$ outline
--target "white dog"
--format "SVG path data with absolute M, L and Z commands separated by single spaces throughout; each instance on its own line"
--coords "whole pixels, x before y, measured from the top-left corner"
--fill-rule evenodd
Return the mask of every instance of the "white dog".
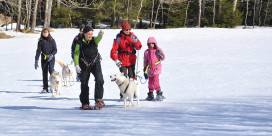
M 49 78 L 51 87 L 52 95 L 54 98 L 55 96 L 55 90 L 57 90 L 57 94 L 60 95 L 61 95 L 61 91 L 60 88 L 62 85 L 62 79 L 60 74 L 58 73 L 60 72 L 53 71 L 53 72 L 50 76 Z
M 64 86 L 69 86 L 67 85 L 68 83 L 68 79 L 69 77 L 70 86 L 72 86 L 71 82 L 71 78 L 72 78 L 74 83 L 72 84 L 75 84 L 75 79 L 76 77 L 75 72 L 75 68 L 73 62 L 70 62 L 72 63 L 66 65 L 60 60 L 56 60 L 60 65 L 63 69 L 62 70 L 62 75 L 64 82 Z
M 130 80 L 124 76 L 124 73 L 120 73 L 118 74 L 112 75 L 110 76 L 111 80 L 111 81 L 115 81 L 119 88 L 122 95 L 123 95 L 123 99 L 124 103 L 123 108 L 126 108 L 126 101 L 128 97 L 129 100 L 129 106 L 131 103 L 133 107 L 134 106 L 133 101 L 134 94 L 137 98 L 137 106 L 139 106 L 139 89 L 137 81 Z

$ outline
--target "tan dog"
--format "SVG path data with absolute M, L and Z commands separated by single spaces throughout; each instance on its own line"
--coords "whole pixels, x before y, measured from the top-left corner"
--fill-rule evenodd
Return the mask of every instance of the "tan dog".
M 124 73 L 121 73 L 113 75 L 110 76 L 111 80 L 111 81 L 115 81 L 119 88 L 122 95 L 123 95 L 123 99 L 124 103 L 123 108 L 126 108 L 126 102 L 127 98 L 129 99 L 129 103 L 128 105 L 132 104 L 133 107 L 134 105 L 133 100 L 134 94 L 137 98 L 137 106 L 139 106 L 139 89 L 137 81 L 134 81 L 129 79 L 124 76 Z
M 60 74 L 58 73 L 60 72 L 53 71 L 53 72 L 50 76 L 49 78 L 51 87 L 52 95 L 52 97 L 55 97 L 55 90 L 57 90 L 57 95 L 61 95 L 61 89 L 60 89 L 62 85 L 62 79 Z
M 60 65 L 62 68 L 62 75 L 64 82 L 64 86 L 69 86 L 67 85 L 68 83 L 68 79 L 69 77 L 70 86 L 72 86 L 71 82 L 71 78 L 72 78 L 74 83 L 73 84 L 74 86 L 75 82 L 76 75 L 75 70 L 75 68 L 73 64 L 73 62 L 70 62 L 72 63 L 65 65 L 67 64 L 65 64 L 60 60 L 56 60 Z

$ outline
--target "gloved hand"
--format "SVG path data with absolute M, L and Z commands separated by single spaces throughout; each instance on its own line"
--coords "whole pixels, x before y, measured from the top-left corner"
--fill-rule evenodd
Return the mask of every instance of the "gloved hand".
M 160 58 L 163 58 L 164 55 L 163 54 L 160 50 L 156 50 L 155 54 L 156 52 L 157 56 L 158 54 Z
M 123 62 L 121 62 L 117 59 L 115 60 L 116 66 L 120 68 L 122 63 Z
M 79 65 L 74 66 L 76 67 L 76 71 L 77 73 L 81 73 L 81 67 L 80 69 Z
M 100 30 L 98 34 L 98 35 L 102 35 L 103 37 L 104 31 L 102 30 Z
M 50 55 L 47 59 L 47 62 L 50 62 L 52 60 L 53 56 L 54 55 Z
M 133 42 L 137 43 L 136 42 L 138 41 L 137 37 L 132 37 Z
M 145 80 L 146 78 L 147 80 L 148 76 L 145 72 L 144 74 Z
M 37 71 L 38 66 L 39 68 L 38 64 L 38 60 L 35 60 L 35 62 L 34 66 Z

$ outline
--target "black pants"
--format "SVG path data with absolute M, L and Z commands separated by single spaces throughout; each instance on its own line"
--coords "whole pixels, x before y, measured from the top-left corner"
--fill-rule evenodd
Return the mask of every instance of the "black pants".
M 135 65 L 130 65 L 132 66 L 121 66 L 120 68 L 120 72 L 123 72 L 125 77 L 129 76 L 127 77 L 131 78 L 135 78 L 136 80 L 135 71 Z M 120 94 L 121 99 L 123 97 L 121 93 Z
M 48 70 L 51 75 L 54 70 L 55 58 L 54 56 L 50 62 L 47 62 L 47 60 L 44 60 L 42 57 L 41 60 L 42 73 L 43 79 L 43 89 L 48 90 Z
M 104 98 L 103 97 L 104 90 L 103 85 L 104 83 L 102 71 L 100 62 L 96 62 L 92 67 L 86 69 L 82 68 L 81 74 L 80 72 L 82 78 L 81 79 L 81 93 L 79 97 L 80 97 L 80 103 L 81 101 L 82 105 L 87 104 L 89 104 L 89 88 L 88 84 L 90 76 L 90 73 L 92 73 L 95 79 L 95 89 L 94 96 L 95 100 L 100 99 Z

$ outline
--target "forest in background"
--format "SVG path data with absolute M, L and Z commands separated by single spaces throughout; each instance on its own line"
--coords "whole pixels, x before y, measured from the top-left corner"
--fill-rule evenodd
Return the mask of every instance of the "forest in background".
M 5 24 L 9 23 L 7 18 L 11 18 L 12 21 L 17 23 L 16 30 L 21 31 L 20 25 L 25 25 L 25 30 L 33 32 L 36 25 L 41 25 L 45 28 L 53 27 L 56 28 L 67 28 L 84 26 L 91 24 L 94 29 L 95 25 L 102 22 L 106 24 L 111 28 L 118 28 L 121 22 L 126 21 L 130 23 L 134 29 L 161 28 L 201 27 L 211 27 L 232 28 L 239 25 L 250 26 L 272 26 L 272 0 L 0 0 L 0 12 L 4 17 Z

